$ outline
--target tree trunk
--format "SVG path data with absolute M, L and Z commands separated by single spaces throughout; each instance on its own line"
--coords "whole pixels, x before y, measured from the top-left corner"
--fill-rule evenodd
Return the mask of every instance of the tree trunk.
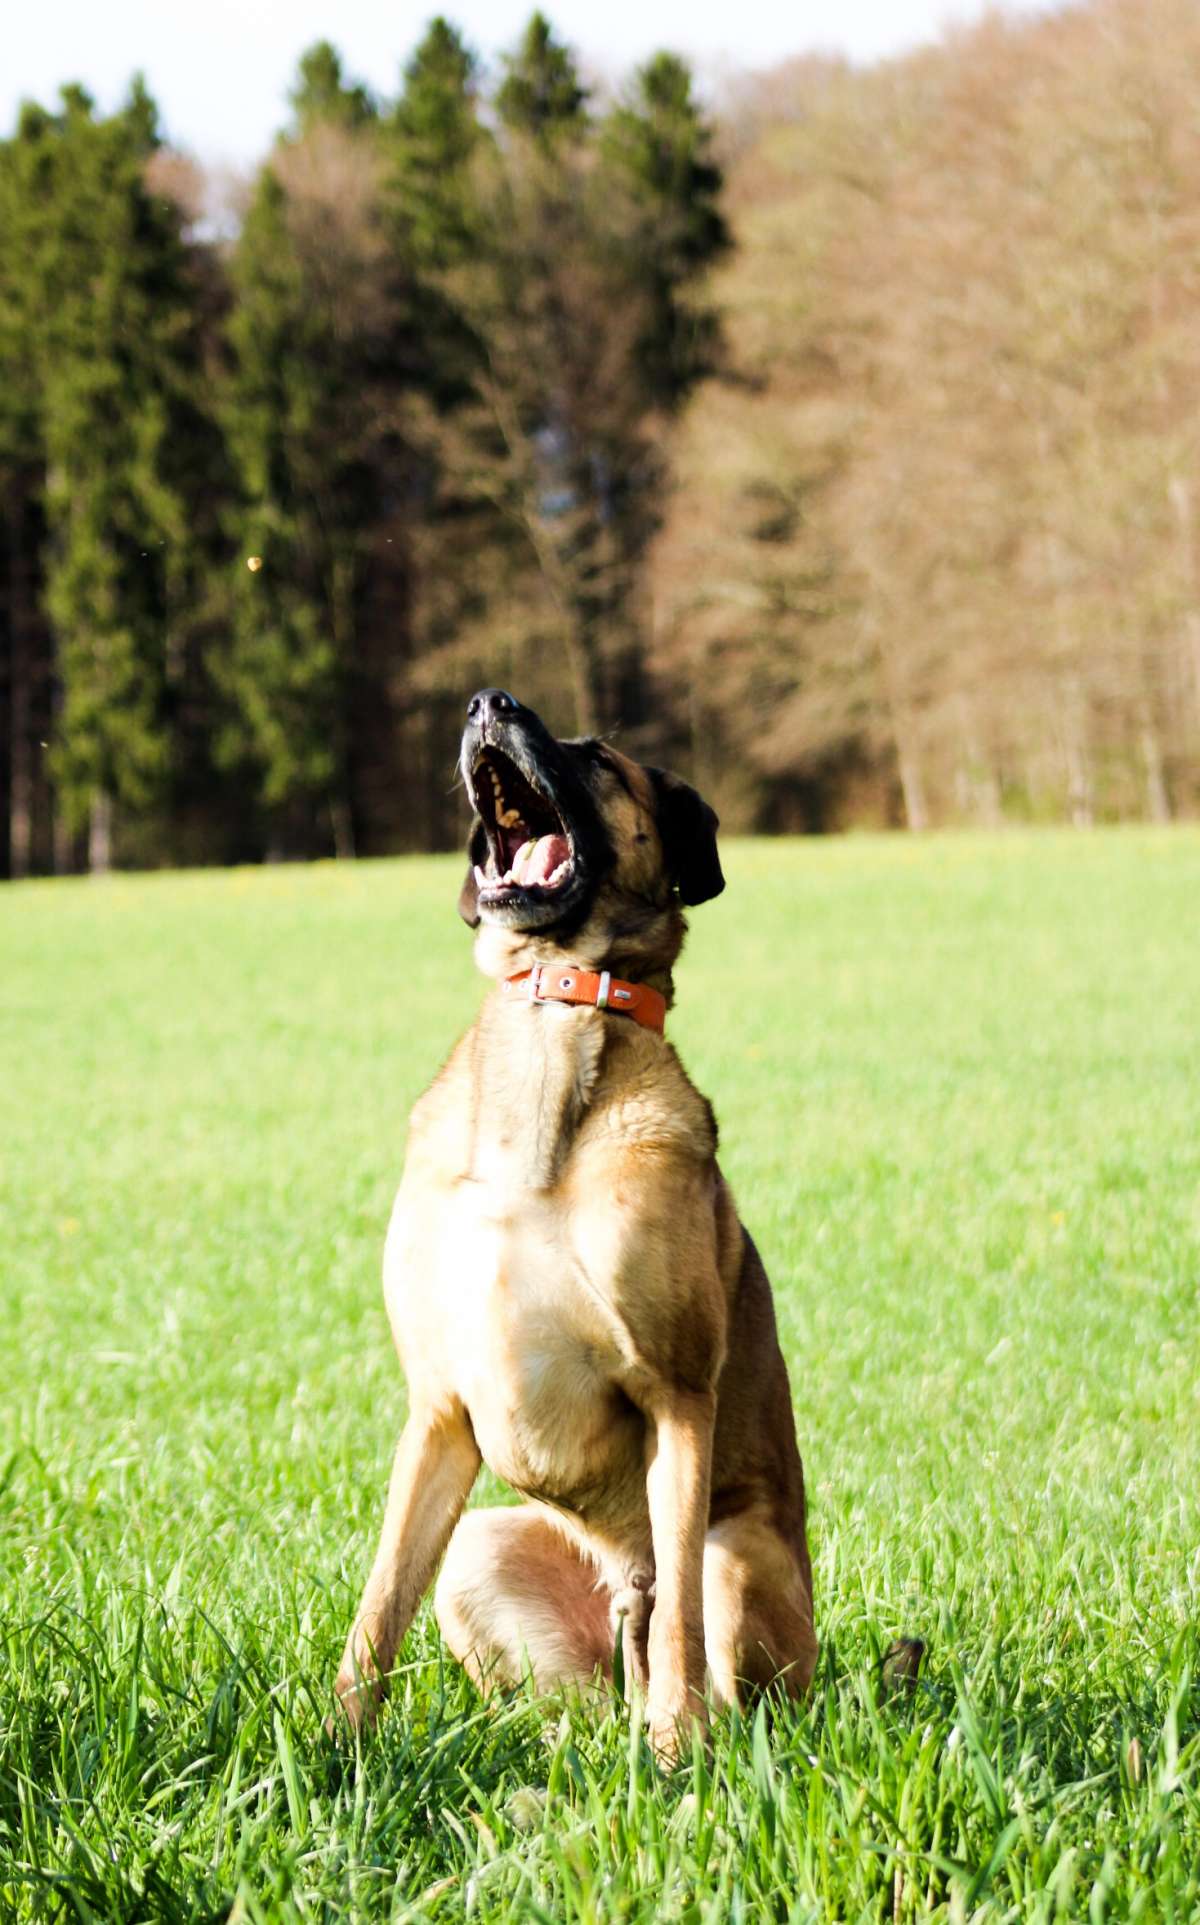
M 352 731 L 347 725 L 347 707 L 352 679 L 351 664 L 361 662 L 356 619 L 356 571 L 353 555 L 341 554 L 333 559 L 330 580 L 330 620 L 335 650 L 335 661 L 333 698 L 336 709 L 334 724 L 335 771 L 328 805 L 336 859 L 354 859 L 355 841 L 350 793 L 349 762 L 349 739 Z
M 1064 717 L 1063 737 L 1068 807 L 1072 824 L 1078 828 L 1091 828 L 1094 824 L 1094 792 L 1082 713 L 1082 698 L 1077 688 L 1070 694 Z
M 103 791 L 97 790 L 92 799 L 88 832 L 88 862 L 89 872 L 94 875 L 108 874 L 112 865 L 112 840 L 113 810 L 112 797 Z
M 9 874 L 14 880 L 28 876 L 31 868 L 33 815 L 33 763 L 30 733 L 30 664 L 18 621 L 14 620 L 11 641 L 9 837 Z
M 356 847 L 351 808 L 345 797 L 334 796 L 330 802 L 330 813 L 335 853 L 338 860 L 353 860 L 356 854 Z
M 964 816 L 971 816 L 990 828 L 999 827 L 1002 821 L 1002 812 L 999 779 L 982 750 L 975 728 L 970 705 L 966 697 L 960 695 L 957 705 L 960 731 L 959 759 L 957 783 L 960 810 Z
M 1192 500 L 1189 483 L 1181 473 L 1170 478 L 1167 491 L 1178 525 L 1183 582 L 1191 605 L 1183 617 L 1185 649 L 1193 679 L 1197 718 L 1200 719 L 1200 608 L 1200 567 L 1198 567 L 1193 532 Z
M 24 538 L 27 508 L 25 495 L 19 484 L 9 513 L 9 622 L 10 646 L 9 739 L 9 875 L 15 879 L 29 876 L 32 859 L 34 771 L 32 737 L 34 650 L 29 624 L 35 619 Z
M 897 747 L 899 776 L 905 810 L 906 826 L 910 832 L 923 832 L 930 827 L 920 768 L 911 743 L 898 740 Z
M 1146 788 L 1147 811 L 1151 820 L 1161 823 L 1171 821 L 1171 809 L 1160 743 L 1151 719 L 1146 715 L 1142 721 L 1139 738 Z
M 595 679 L 593 653 L 591 643 L 577 632 L 582 626 L 568 610 L 567 623 L 568 634 L 567 646 L 574 702 L 576 730 L 582 735 L 593 735 L 599 730 L 600 722 L 594 684 Z
M 1185 625 L 1189 648 L 1189 653 L 1196 704 L 1197 717 L 1200 718 L 1200 613 L 1192 612 L 1187 616 Z
M 889 617 L 885 612 L 884 625 L 879 634 L 879 658 L 885 694 L 886 713 L 894 750 L 904 806 L 905 825 L 910 832 L 922 832 L 928 828 L 929 822 L 923 783 L 910 718 L 914 709 L 905 685 L 905 679 L 887 630 Z
M 61 876 L 73 873 L 75 864 L 74 838 L 61 807 L 56 805 L 53 815 L 52 837 L 53 853 L 53 866 L 55 875 Z

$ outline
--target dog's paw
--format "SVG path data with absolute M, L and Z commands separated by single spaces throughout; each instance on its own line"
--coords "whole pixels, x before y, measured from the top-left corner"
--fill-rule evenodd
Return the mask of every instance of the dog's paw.
M 698 1731 L 702 1739 L 706 1739 L 708 1731 L 708 1711 L 703 1698 L 695 1693 L 681 1692 L 658 1696 L 652 1691 L 647 1705 L 646 1720 L 651 1747 L 660 1765 L 667 1769 L 672 1768 L 691 1755 L 694 1733 Z
M 356 1668 L 340 1671 L 335 1685 L 334 1707 L 325 1721 L 325 1731 L 331 1739 L 350 1737 L 373 1724 L 378 1710 L 381 1692 L 378 1680 Z

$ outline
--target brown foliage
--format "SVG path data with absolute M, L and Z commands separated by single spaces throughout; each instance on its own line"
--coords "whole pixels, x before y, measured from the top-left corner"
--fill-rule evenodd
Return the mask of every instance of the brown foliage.
M 667 684 L 688 689 L 692 740 L 742 821 L 796 826 L 878 815 L 910 824 L 1014 815 L 1093 817 L 1190 811 L 1200 800 L 1200 538 L 1195 401 L 1200 365 L 1200 13 L 1186 0 L 1105 0 L 1030 24 L 994 19 L 940 47 L 865 73 L 796 67 L 796 98 L 777 86 L 735 161 L 729 190 L 741 249 L 718 284 L 734 354 L 730 378 L 700 395 L 675 449 L 679 483 L 654 557 L 655 655 Z

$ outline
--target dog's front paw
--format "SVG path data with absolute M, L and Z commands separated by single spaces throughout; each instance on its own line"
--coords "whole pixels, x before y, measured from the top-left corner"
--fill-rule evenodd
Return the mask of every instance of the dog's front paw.
M 374 1723 L 382 1696 L 382 1686 L 373 1672 L 364 1672 L 357 1662 L 348 1663 L 344 1661 L 335 1684 L 335 1705 L 325 1725 L 328 1736 L 349 1735 Z
M 651 1746 L 660 1764 L 669 1769 L 691 1754 L 694 1731 L 698 1730 L 702 1739 L 708 1735 L 708 1711 L 702 1694 L 682 1688 L 668 1693 L 655 1693 L 653 1687 L 647 1705 L 646 1719 Z

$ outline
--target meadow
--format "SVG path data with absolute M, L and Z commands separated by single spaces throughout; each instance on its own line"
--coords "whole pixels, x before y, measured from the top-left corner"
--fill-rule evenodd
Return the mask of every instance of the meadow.
M 632 1920 L 1195 1919 L 1200 1905 L 1200 832 L 1136 830 L 728 844 L 726 896 L 695 912 L 668 1032 L 721 1118 L 723 1162 L 774 1280 L 809 1483 L 821 1663 L 810 1703 L 788 1712 L 717 1720 L 712 1748 L 663 1775 L 619 1706 L 589 1710 L 519 1692 L 481 1707 L 421 1612 L 380 1727 L 358 1747 L 332 1748 L 322 1730 L 340 1647 L 373 1546 L 404 1395 L 384 1321 L 378 1268 L 409 1106 L 469 1019 L 481 990 L 453 904 L 461 865 L 450 859 L 8 885 L 0 895 L 0 1910 L 3 1921 Z M 881 1690 L 878 1655 L 901 1632 L 927 1641 L 925 1669 L 912 1697 Z

